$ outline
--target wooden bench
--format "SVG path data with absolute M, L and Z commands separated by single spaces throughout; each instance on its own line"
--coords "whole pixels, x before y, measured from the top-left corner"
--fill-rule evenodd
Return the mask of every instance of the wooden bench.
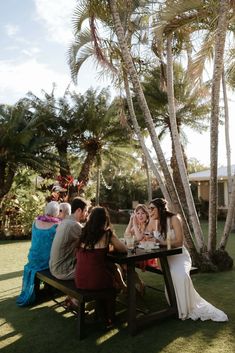
M 160 268 L 156 268 L 152 266 L 146 266 L 145 269 L 147 271 L 163 275 L 162 270 Z M 190 275 L 193 275 L 199 272 L 199 271 L 197 267 L 191 267 L 190 271 Z
M 113 298 L 115 302 L 116 293 L 113 288 L 109 289 L 97 290 L 89 290 L 77 289 L 75 286 L 74 280 L 60 280 L 56 278 L 50 273 L 49 269 L 46 270 L 40 271 L 36 273 L 35 282 L 35 287 L 39 288 L 40 281 L 42 281 L 51 287 L 55 288 L 66 295 L 77 299 L 78 303 L 77 313 L 78 325 L 78 335 L 79 341 L 85 337 L 85 305 L 87 302 L 105 300 Z M 36 298 L 37 296 L 37 290 L 36 292 Z
M 146 265 L 145 270 L 150 272 L 155 273 L 162 275 L 163 275 L 162 269 L 151 266 L 147 266 Z M 190 275 L 193 275 L 199 272 L 198 268 L 196 267 L 191 267 L 190 271 Z M 146 285 L 146 287 L 160 292 L 164 292 L 164 290 L 148 285 Z

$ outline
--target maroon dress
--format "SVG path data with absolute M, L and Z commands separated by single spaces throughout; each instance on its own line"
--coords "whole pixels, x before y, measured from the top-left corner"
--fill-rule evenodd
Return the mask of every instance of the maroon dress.
M 78 248 L 76 255 L 77 260 L 75 275 L 75 283 L 77 288 L 84 289 L 98 289 L 113 288 L 114 286 L 113 273 L 112 275 L 111 267 L 108 261 L 106 256 L 108 251 L 108 247 L 103 248 L 91 249 Z

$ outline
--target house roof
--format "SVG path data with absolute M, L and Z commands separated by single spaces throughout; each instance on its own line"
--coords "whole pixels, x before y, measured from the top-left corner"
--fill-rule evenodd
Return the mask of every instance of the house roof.
M 190 174 L 189 175 L 189 180 L 192 181 L 196 181 L 209 180 L 210 178 L 210 169 L 206 170 Z M 219 167 L 217 173 L 218 171 L 218 179 L 227 179 L 227 168 L 226 166 L 223 166 Z M 231 171 L 232 175 L 235 175 L 235 165 L 232 165 L 231 167 Z

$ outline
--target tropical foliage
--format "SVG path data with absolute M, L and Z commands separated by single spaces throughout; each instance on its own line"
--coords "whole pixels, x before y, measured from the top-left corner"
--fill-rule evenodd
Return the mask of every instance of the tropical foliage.
M 43 123 L 30 111 L 26 105 L 21 102 L 16 104 L 13 106 L 1 105 L 0 108 L 0 200 L 9 192 L 17 172 L 22 166 L 27 166 L 37 171 L 48 170 L 52 171 L 55 165 L 56 158 L 50 146 L 50 140 L 46 138 L 41 129 Z
M 11 236 L 17 237 L 24 236 L 29 236 L 31 233 L 32 222 L 35 217 L 40 214 L 43 214 L 44 210 L 46 193 L 38 189 L 36 181 L 37 179 L 37 174 L 28 168 L 21 168 L 16 172 L 10 192 L 4 197 L 1 204 L 0 225 L 0 237 Z

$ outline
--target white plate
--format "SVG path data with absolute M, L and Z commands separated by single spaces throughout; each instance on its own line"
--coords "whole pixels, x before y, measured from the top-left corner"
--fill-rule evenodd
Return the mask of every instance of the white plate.
M 161 247 L 157 244 L 155 245 L 153 245 L 151 249 L 151 250 L 155 250 L 160 248 Z M 139 244 L 138 247 L 138 248 L 143 249 L 144 249 L 144 245 L 143 244 Z
M 138 248 L 143 249 L 144 249 L 144 247 L 141 243 L 140 245 L 139 243 Z

